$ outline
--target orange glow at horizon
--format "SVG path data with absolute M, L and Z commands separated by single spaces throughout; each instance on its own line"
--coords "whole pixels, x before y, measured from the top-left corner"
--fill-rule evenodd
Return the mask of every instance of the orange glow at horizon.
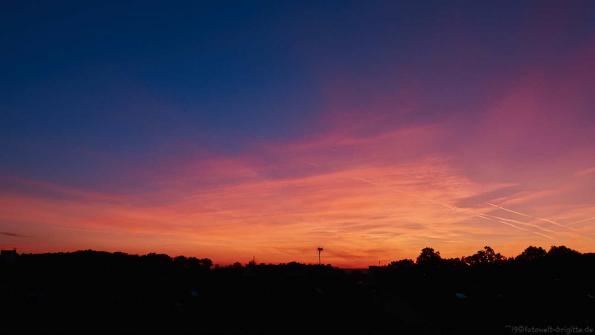
M 112 176 L 133 176 L 143 190 L 124 187 L 110 191 L 9 175 L 0 176 L 0 198 L 0 248 L 18 248 L 21 253 L 91 249 L 137 253 L 160 252 L 170 254 L 213 258 L 215 263 L 247 262 L 255 257 L 258 262 L 317 262 L 317 246 L 323 246 L 322 262 L 345 267 L 361 267 L 403 258 L 415 258 L 423 247 L 433 247 L 446 257 L 469 255 L 487 245 L 507 256 L 515 256 L 528 246 L 565 245 L 583 252 L 593 252 L 595 233 L 595 160 L 592 109 L 595 49 L 590 44 L 552 69 L 527 66 L 514 80 L 485 84 L 491 99 L 463 106 L 445 117 L 423 105 L 425 90 L 414 83 L 398 94 L 389 89 L 359 104 L 353 102 L 357 85 L 330 83 L 324 88 L 326 111 L 310 122 L 324 125 L 320 131 L 280 142 L 257 142 L 237 154 L 209 153 L 198 158 L 191 155 L 155 157 L 156 164 L 142 169 L 117 166 Z M 333 79 L 341 83 L 353 83 L 348 76 Z M 98 172 L 93 183 L 109 177 Z
M 591 251 L 595 231 L 589 218 L 595 217 L 595 207 L 560 203 L 558 199 L 580 191 L 585 182 L 593 182 L 592 167 L 562 176 L 556 189 L 532 190 L 517 182 L 478 182 L 466 176 L 453 159 L 430 152 L 429 148 L 447 136 L 439 126 L 424 126 L 365 137 L 327 137 L 312 143 L 292 143 L 279 147 L 265 147 L 257 154 L 281 158 L 274 166 L 255 160 L 253 155 L 242 157 L 215 157 L 207 161 L 192 162 L 148 182 L 159 186 L 155 191 L 136 194 L 104 194 L 28 180 L 12 180 L 30 191 L 1 191 L 0 196 L 0 219 L 10 226 L 2 229 L 18 232 L 19 237 L 10 240 L 23 252 L 34 252 L 93 249 L 139 253 L 155 252 L 212 258 L 217 263 L 245 262 L 254 256 L 260 262 L 316 262 L 316 246 L 324 245 L 323 261 L 339 266 L 359 267 L 402 258 L 414 258 L 422 247 L 432 246 L 448 257 L 467 255 L 488 244 L 508 256 L 515 255 L 529 245 L 547 246 L 564 244 L 582 251 Z M 408 155 L 411 145 L 421 152 L 428 148 L 428 154 L 413 158 Z M 205 176 L 212 176 L 221 181 L 211 185 L 202 183 Z M 271 169 L 279 169 L 279 175 L 271 177 Z M 12 246 L 3 239 L 2 247 Z

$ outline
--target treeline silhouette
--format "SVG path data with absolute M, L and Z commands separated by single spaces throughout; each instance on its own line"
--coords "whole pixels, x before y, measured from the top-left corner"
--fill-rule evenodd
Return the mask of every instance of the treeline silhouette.
M 488 247 L 470 256 L 446 259 L 431 248 L 424 248 L 416 260 L 401 260 L 363 270 L 345 270 L 326 265 L 307 265 L 294 262 L 276 265 L 255 263 L 214 266 L 210 258 L 172 257 L 162 254 L 134 255 L 87 250 L 69 253 L 25 254 L 3 251 L 0 266 L 0 333 L 77 333 L 102 332 L 109 333 L 273 334 L 450 334 L 547 333 L 544 331 L 595 333 L 595 253 L 583 254 L 563 246 L 554 246 L 547 251 L 539 247 L 529 247 L 516 257 L 506 258 Z

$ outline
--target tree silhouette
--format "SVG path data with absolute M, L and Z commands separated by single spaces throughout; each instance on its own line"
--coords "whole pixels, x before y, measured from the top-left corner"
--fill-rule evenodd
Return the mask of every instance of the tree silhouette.
M 420 255 L 417 257 L 416 262 L 418 265 L 431 264 L 435 264 L 441 261 L 442 259 L 439 252 L 434 250 L 435 249 L 427 247 L 422 249 Z
M 535 261 L 535 260 L 543 258 L 546 254 L 546 250 L 540 247 L 529 246 L 519 255 L 515 258 L 516 260 L 521 261 Z
M 401 259 L 403 260 L 393 261 L 387 266 L 392 268 L 403 269 L 412 268 L 415 264 L 411 259 Z
M 595 298 L 594 283 L 595 254 L 578 252 L 563 246 L 553 247 L 547 252 L 541 247 L 528 247 L 519 257 L 506 259 L 487 246 L 472 255 L 459 258 L 443 258 L 433 248 L 423 248 L 416 263 L 411 260 L 394 261 L 387 266 L 372 266 L 366 271 L 292 262 L 281 264 L 257 264 L 253 260 L 248 267 L 240 263 L 212 267 L 211 260 L 180 256 L 173 258 L 162 254 L 134 255 L 87 250 L 83 251 L 51 254 L 20 254 L 11 262 L 6 262 L 6 253 L 0 254 L 0 297 L 1 333 L 74 333 L 90 324 L 107 333 L 114 329 L 129 329 L 136 333 L 165 332 L 175 334 L 277 334 L 281 331 L 285 334 L 361 334 L 365 333 L 384 334 L 478 334 L 493 329 L 502 330 L 511 321 L 541 324 L 548 323 L 590 325 Z M 271 317 L 261 322 L 263 314 Z M 295 317 L 305 321 L 294 323 Z M 206 321 L 197 323 L 197 316 Z M 392 319 L 397 322 L 377 322 Z M 32 323 L 31 319 L 45 321 Z
M 581 253 L 577 251 L 569 248 L 565 246 L 551 246 L 551 247 L 547 253 L 548 258 L 549 257 L 557 257 L 555 258 L 568 257 L 577 256 Z
M 506 258 L 499 253 L 497 253 L 490 247 L 485 245 L 484 250 L 480 250 L 472 256 L 463 257 L 463 261 L 467 264 L 472 266 L 482 264 L 490 264 L 494 263 L 501 262 Z

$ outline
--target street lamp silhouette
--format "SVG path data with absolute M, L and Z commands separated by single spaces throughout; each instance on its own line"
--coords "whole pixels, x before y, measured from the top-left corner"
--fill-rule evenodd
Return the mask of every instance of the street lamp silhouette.
M 321 247 L 319 247 L 317 248 L 318 254 L 319 265 L 321 265 L 321 253 L 324 249 Z

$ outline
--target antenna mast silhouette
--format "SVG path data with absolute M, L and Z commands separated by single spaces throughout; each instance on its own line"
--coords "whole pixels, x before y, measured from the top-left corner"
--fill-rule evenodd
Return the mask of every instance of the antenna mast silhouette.
M 319 247 L 317 248 L 318 254 L 319 265 L 321 265 L 321 253 L 324 249 L 321 247 Z

